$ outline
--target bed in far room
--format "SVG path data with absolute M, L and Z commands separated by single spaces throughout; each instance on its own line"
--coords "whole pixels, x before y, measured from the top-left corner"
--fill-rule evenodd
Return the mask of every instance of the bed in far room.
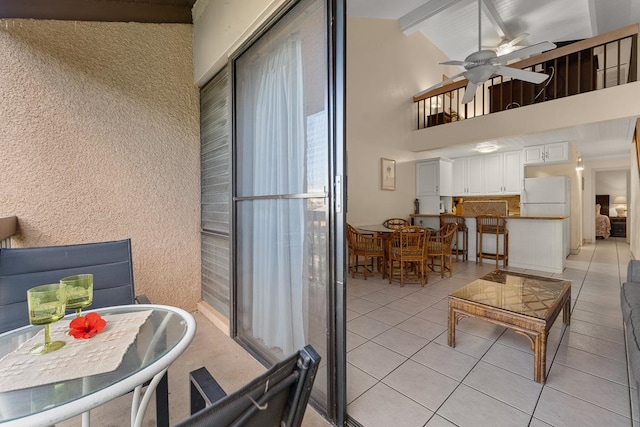
M 604 208 L 600 204 L 596 204 L 595 215 L 595 220 L 596 238 L 602 238 L 606 239 L 610 236 L 611 226 L 609 216 L 602 213 L 607 212 L 608 214 L 608 205 L 605 211 Z

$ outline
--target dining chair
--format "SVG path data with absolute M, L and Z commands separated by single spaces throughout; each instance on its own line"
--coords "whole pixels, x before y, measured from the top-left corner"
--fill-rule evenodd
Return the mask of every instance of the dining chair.
M 383 222 L 383 226 L 388 228 L 391 229 L 398 229 L 412 225 L 410 223 L 410 222 L 405 219 L 399 218 L 392 218 L 388 219 Z
M 446 224 L 430 236 L 427 242 L 427 253 L 430 260 L 429 267 L 434 272 L 439 271 L 442 278 L 447 271 L 450 277 L 452 276 L 452 245 L 454 237 L 458 230 L 458 224 L 451 222 Z M 438 263 L 436 264 L 436 258 L 438 259 Z M 440 270 L 436 270 L 436 265 L 439 269 Z
M 353 278 L 355 276 L 359 266 L 358 261 L 361 256 L 363 259 L 363 276 L 366 281 L 368 274 L 373 274 L 374 263 L 384 278 L 385 253 L 384 249 L 383 238 L 375 234 L 367 234 L 361 233 L 353 226 L 347 224 L 347 233 L 349 260 L 349 268 Z M 371 263 L 369 267 L 369 259 Z
M 29 320 L 26 295 L 29 288 L 43 284 L 56 283 L 62 278 L 67 276 L 86 273 L 93 274 L 94 298 L 89 309 L 138 303 L 151 303 L 145 295 L 135 295 L 131 244 L 131 239 L 114 241 L 54 246 L 15 248 L 0 248 L 0 333 L 30 324 Z M 161 426 L 169 426 L 168 397 L 168 382 L 166 374 L 156 388 L 157 424 Z
M 395 280 L 399 281 L 402 288 L 407 280 L 412 274 L 419 278 L 421 286 L 424 286 L 428 281 L 425 270 L 427 258 L 427 249 L 426 242 L 432 232 L 426 228 L 415 226 L 409 226 L 394 231 L 389 241 L 387 250 L 389 283 Z
M 205 367 L 190 372 L 190 392 L 191 416 L 177 424 L 176 427 L 235 426 L 257 427 L 268 426 L 276 426 L 297 427 L 301 425 L 321 358 L 310 344 L 303 349 L 274 365 L 264 373 L 229 396 Z
M 461 254 L 463 262 L 464 261 L 468 260 L 468 228 L 466 224 L 465 218 L 459 215 L 451 214 L 440 214 L 440 227 L 443 227 L 447 223 L 456 223 L 458 229 L 454 236 L 451 253 L 456 256 L 455 257 L 456 262 Z

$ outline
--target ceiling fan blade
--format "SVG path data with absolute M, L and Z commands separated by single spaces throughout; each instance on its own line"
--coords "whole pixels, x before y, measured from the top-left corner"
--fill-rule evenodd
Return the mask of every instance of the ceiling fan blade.
M 555 44 L 551 42 L 546 41 L 540 43 L 519 49 L 505 55 L 498 56 L 498 61 L 503 64 L 513 59 L 517 59 L 526 57 L 541 53 L 556 48 Z
M 464 66 L 468 64 L 470 64 L 469 63 L 465 61 L 455 60 L 451 60 L 449 61 L 441 62 L 440 65 L 451 65 Z
M 470 81 L 466 87 L 464 96 L 461 102 L 464 104 L 468 103 L 473 100 L 478 85 Z
M 461 72 L 438 83 L 414 95 L 414 97 L 418 97 L 437 88 L 445 85 L 446 84 L 451 82 L 465 73 Z
M 509 67 L 500 66 L 496 71 L 496 73 L 504 76 L 536 84 L 539 84 L 545 81 L 549 76 L 547 74 L 518 69 Z

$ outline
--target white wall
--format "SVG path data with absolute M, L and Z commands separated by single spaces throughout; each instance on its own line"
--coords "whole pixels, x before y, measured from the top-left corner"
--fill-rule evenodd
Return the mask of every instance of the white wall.
M 228 56 L 234 52 L 246 39 L 258 29 L 260 25 L 280 7 L 287 0 L 243 0 L 239 1 L 219 0 L 198 0 L 194 7 L 194 29 L 194 80 L 201 86 L 211 79 L 228 61 Z
M 348 198 L 348 220 L 350 224 L 359 225 L 379 223 L 390 217 L 407 217 L 413 212 L 415 196 L 415 160 L 432 156 L 427 153 L 411 153 L 408 143 L 415 127 L 412 98 L 414 94 L 440 81 L 448 68 L 433 65 L 447 58 L 419 32 L 405 37 L 396 21 L 390 20 L 348 17 L 347 24 L 347 113 Z M 383 157 L 397 161 L 396 191 L 381 190 L 380 162 Z

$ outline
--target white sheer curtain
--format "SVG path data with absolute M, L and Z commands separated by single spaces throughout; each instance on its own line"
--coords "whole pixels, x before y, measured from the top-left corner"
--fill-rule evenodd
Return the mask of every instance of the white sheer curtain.
M 243 311 L 251 310 L 251 316 L 243 316 L 243 322 L 250 323 L 252 335 L 270 348 L 280 348 L 285 355 L 292 353 L 305 345 L 306 282 L 305 275 L 305 199 L 274 199 L 250 200 L 251 208 L 244 214 L 241 246 L 243 255 L 242 287 L 250 293 L 244 297 Z M 251 82 L 249 92 L 245 87 L 241 112 L 243 135 L 251 137 L 252 141 L 243 141 L 241 194 L 258 196 L 300 194 L 305 192 L 305 140 L 301 41 L 294 36 L 267 52 L 261 51 L 258 58 L 253 60 L 247 74 Z M 253 179 L 246 179 L 248 173 L 252 173 Z

